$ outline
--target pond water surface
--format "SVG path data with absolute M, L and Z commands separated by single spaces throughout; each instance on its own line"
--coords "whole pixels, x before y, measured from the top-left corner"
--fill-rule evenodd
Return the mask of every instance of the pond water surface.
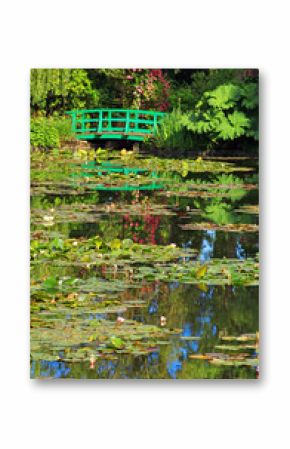
M 258 202 L 257 167 L 250 160 L 184 160 L 164 159 L 127 153 L 102 152 L 99 160 L 94 153 L 53 152 L 49 155 L 36 151 L 31 153 L 31 378 L 47 378 L 133 379 L 256 378 L 258 374 L 258 306 Z

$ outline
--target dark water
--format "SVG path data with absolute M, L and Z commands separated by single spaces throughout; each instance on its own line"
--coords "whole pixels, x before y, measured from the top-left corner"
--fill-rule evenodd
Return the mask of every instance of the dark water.
M 156 281 L 142 283 L 140 288 L 129 289 L 118 294 L 118 299 L 128 302 L 138 300 L 142 306 L 128 308 L 122 315 L 126 319 L 134 320 L 141 323 L 159 326 L 161 315 L 166 317 L 168 327 L 181 329 L 181 334 L 170 336 L 164 344 L 160 344 L 147 355 L 134 356 L 126 354 L 118 354 L 110 359 L 98 359 L 92 368 L 88 361 L 71 363 L 61 361 L 31 360 L 31 378 L 86 378 L 93 379 L 134 378 L 143 379 L 246 378 L 257 378 L 257 366 L 215 366 L 205 360 L 191 359 L 190 355 L 214 352 L 221 334 L 238 336 L 242 334 L 250 334 L 258 332 L 258 286 L 207 285 L 200 287 L 179 282 L 166 282 Z M 180 225 L 193 222 L 198 223 L 206 222 L 220 224 L 221 219 L 208 212 L 216 202 L 216 197 L 208 198 L 166 197 L 156 192 L 145 192 L 138 195 L 137 201 L 142 201 L 145 195 L 150 197 L 152 202 L 169 206 L 172 215 L 104 213 L 94 222 L 67 222 L 54 224 L 49 228 L 49 232 L 57 232 L 70 238 L 91 237 L 97 235 L 110 239 L 117 238 L 121 239 L 130 238 L 137 242 L 154 245 L 167 245 L 173 243 L 182 248 L 196 248 L 198 252 L 197 258 L 202 264 L 214 258 L 227 258 L 243 260 L 258 254 L 258 232 L 228 232 L 224 230 L 182 230 Z M 242 206 L 257 205 L 259 192 L 255 189 L 247 192 L 239 200 L 222 199 L 215 210 L 229 204 L 226 219 L 227 223 L 258 224 L 258 214 L 237 212 Z M 129 202 L 135 197 L 133 193 L 99 192 L 98 204 Z M 116 314 L 92 314 L 87 316 L 87 320 L 116 320 Z M 54 195 L 42 195 L 32 198 L 32 208 L 41 201 L 53 204 Z M 33 273 L 46 275 L 51 269 L 46 266 L 36 266 Z M 32 232 L 46 227 L 32 224 Z M 242 171 L 238 177 L 246 177 Z M 250 356 L 255 357 L 257 353 L 253 351 Z M 69 203 L 69 198 L 65 196 L 64 201 Z

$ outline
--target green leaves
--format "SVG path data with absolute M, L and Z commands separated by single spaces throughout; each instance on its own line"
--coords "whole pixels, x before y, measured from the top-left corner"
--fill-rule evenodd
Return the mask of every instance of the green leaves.
M 205 92 L 203 97 L 197 110 L 196 123 L 193 127 L 198 133 L 207 132 L 211 132 L 213 137 L 216 133 L 217 138 L 224 140 L 231 140 L 246 135 L 256 137 L 258 136 L 254 131 L 256 125 L 253 119 L 257 114 L 256 109 L 258 105 L 257 88 L 256 82 L 248 84 L 233 84 L 221 85 L 214 90 L 209 92 Z
M 208 99 L 207 102 L 209 105 L 214 107 L 214 108 L 226 110 L 234 107 L 240 98 L 242 93 L 240 87 L 236 85 L 232 84 L 228 84 L 226 85 L 222 85 L 213 90 L 209 92 L 205 92 L 204 96 Z
M 197 270 L 195 274 L 197 279 L 200 279 L 204 277 L 207 272 L 208 268 L 208 266 L 206 265 L 204 265 L 197 269 Z
M 42 288 L 48 293 L 51 294 L 55 294 L 58 290 L 58 282 L 56 278 L 51 276 L 52 277 L 48 277 L 42 284 Z
M 97 236 L 93 238 L 93 241 L 95 245 L 95 248 L 98 250 L 102 247 L 103 243 L 103 242 L 99 236 Z
M 125 343 L 121 338 L 114 336 L 113 335 L 110 339 L 110 343 L 109 347 L 111 347 L 115 349 L 121 349 L 125 347 Z
M 258 107 L 258 103 L 259 99 L 258 94 L 258 85 L 255 83 L 247 83 L 249 84 L 244 84 L 242 89 L 243 91 L 242 101 L 241 102 L 242 106 L 248 109 L 254 109 Z
M 227 116 L 223 115 L 219 121 L 216 127 L 216 132 L 218 133 L 218 137 L 224 140 L 233 139 L 241 136 L 245 134 L 245 129 L 249 128 L 250 123 L 250 119 L 242 112 L 235 111 Z
M 31 119 L 30 132 L 30 142 L 33 147 L 42 148 L 50 148 L 59 147 L 60 141 L 58 133 L 55 127 L 52 126 L 52 121 L 44 118 Z
M 31 96 L 31 102 L 32 110 L 42 110 L 47 114 L 56 111 L 63 112 L 69 109 L 88 107 L 91 103 L 95 108 L 99 100 L 99 90 L 93 89 L 87 71 L 83 69 L 32 69 L 30 78 Z
M 61 252 L 64 248 L 64 241 L 60 238 L 56 238 L 54 239 L 50 242 L 50 246 L 49 244 L 50 249 L 55 250 L 61 250 Z
M 174 111 L 166 117 L 158 130 L 156 142 L 158 146 L 164 146 L 168 148 L 183 148 L 188 146 L 190 149 L 207 147 L 221 140 L 225 141 L 229 140 L 233 140 L 243 136 L 251 137 L 258 140 L 258 113 L 257 109 L 258 105 L 258 88 L 257 83 L 234 82 L 220 85 L 213 90 L 204 92 L 200 99 L 195 105 L 192 112 L 182 112 L 178 109 Z
M 132 239 L 124 239 L 122 242 L 123 249 L 124 247 L 125 249 L 128 248 L 132 247 L 132 246 L 134 243 Z
M 121 240 L 119 239 L 113 239 L 112 241 L 108 243 L 109 248 L 110 247 L 112 251 L 116 251 L 116 250 L 118 251 L 121 247 Z

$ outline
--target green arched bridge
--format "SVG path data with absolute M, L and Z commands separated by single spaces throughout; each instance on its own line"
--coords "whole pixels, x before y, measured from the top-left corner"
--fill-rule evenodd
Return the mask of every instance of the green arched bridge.
M 87 110 L 75 110 L 66 112 L 71 116 L 72 122 L 72 130 L 75 134 L 76 138 L 85 140 L 90 139 L 121 139 L 137 141 L 142 141 L 147 137 L 153 136 L 160 121 L 164 117 L 165 113 L 153 111 L 141 110 L 111 109 L 89 109 Z

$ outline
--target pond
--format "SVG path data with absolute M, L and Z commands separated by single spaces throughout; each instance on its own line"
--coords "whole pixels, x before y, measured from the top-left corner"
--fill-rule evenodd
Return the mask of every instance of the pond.
M 129 151 L 94 150 L 31 151 L 31 378 L 147 379 L 258 378 L 259 326 L 258 168 L 255 160 L 246 158 L 186 159 L 161 158 L 150 154 Z

